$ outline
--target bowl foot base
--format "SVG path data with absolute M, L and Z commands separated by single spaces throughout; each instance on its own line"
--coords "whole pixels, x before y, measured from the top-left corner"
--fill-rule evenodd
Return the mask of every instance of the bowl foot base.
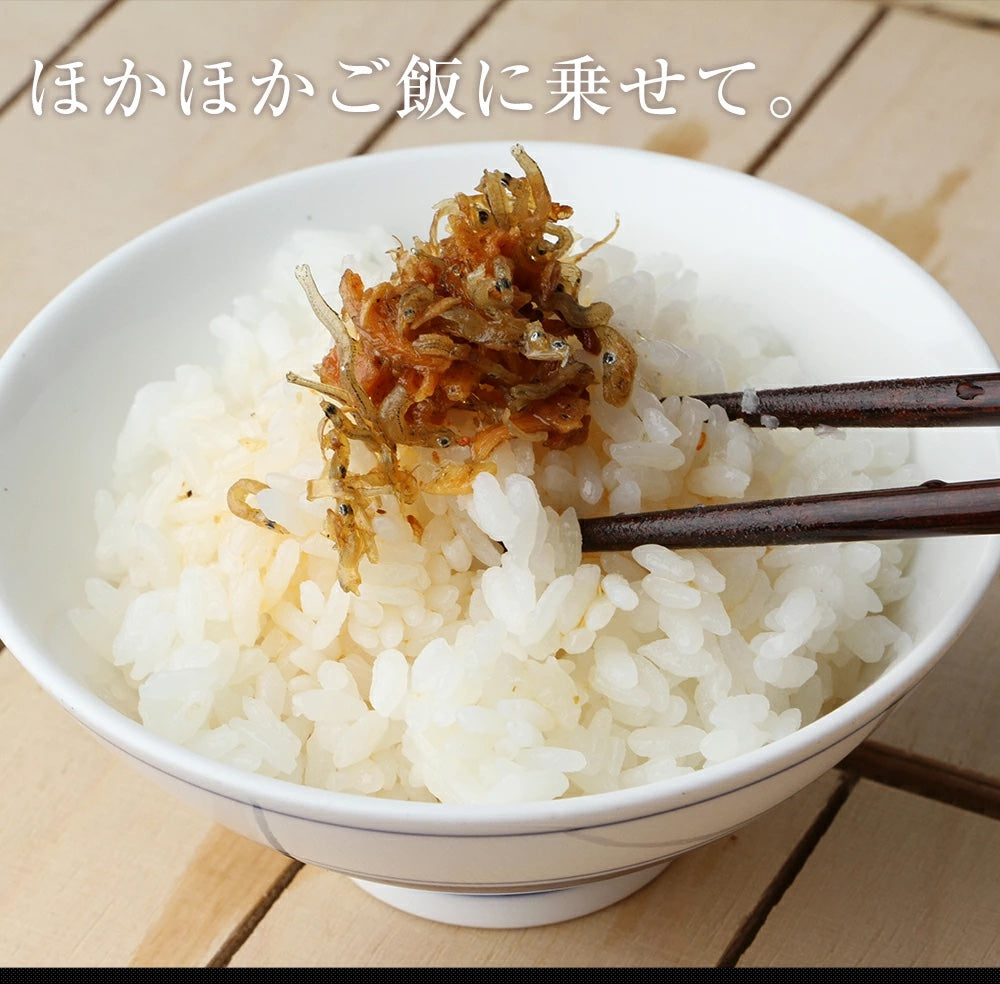
M 397 909 L 429 920 L 466 927 L 503 929 L 532 927 L 565 921 L 597 911 L 624 899 L 650 882 L 664 870 L 665 864 L 607 879 L 562 889 L 517 894 L 465 894 L 413 889 L 357 879 L 351 879 L 362 889 L 383 902 Z

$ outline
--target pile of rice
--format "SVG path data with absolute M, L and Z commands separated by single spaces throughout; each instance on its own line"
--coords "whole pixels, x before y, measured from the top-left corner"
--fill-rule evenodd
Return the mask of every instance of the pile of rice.
M 120 706 L 158 734 L 241 769 L 341 792 L 454 803 L 507 803 L 609 791 L 707 768 L 789 734 L 848 698 L 876 676 L 908 640 L 885 610 L 909 591 L 905 542 L 674 551 L 650 544 L 627 554 L 582 557 L 577 516 L 914 483 L 906 434 L 752 429 L 695 400 L 655 394 L 713 392 L 799 381 L 796 363 L 783 344 L 724 309 L 695 301 L 695 277 L 669 256 L 642 259 L 609 245 L 588 259 L 583 298 L 608 300 L 640 357 L 640 372 L 629 404 L 613 410 L 594 392 L 591 440 L 567 453 L 516 440 L 497 452 L 498 476 L 480 475 L 468 496 L 427 496 L 414 509 L 425 529 L 420 540 L 390 498 L 377 520 L 379 563 L 362 562 L 360 594 L 346 594 L 337 583 L 337 550 L 320 532 L 328 501 L 307 502 L 303 484 L 321 473 L 318 396 L 284 380 L 289 369 L 308 375 L 330 345 L 293 276 L 295 264 L 308 262 L 331 301 L 345 265 L 373 284 L 389 273 L 385 234 L 301 233 L 275 255 L 268 283 L 210 324 L 220 352 L 215 366 L 188 365 L 138 392 L 118 444 L 111 489 L 98 494 L 96 575 L 85 584 L 87 604 L 70 615 L 88 645 L 117 668 L 112 690 Z M 228 487 L 240 477 L 268 483 L 257 504 L 290 534 L 272 532 L 233 517 L 225 506 Z

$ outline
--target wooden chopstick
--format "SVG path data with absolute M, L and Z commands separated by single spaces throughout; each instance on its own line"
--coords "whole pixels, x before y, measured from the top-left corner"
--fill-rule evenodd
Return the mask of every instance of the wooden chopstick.
M 673 548 L 695 547 L 699 548 L 778 545 L 999 533 L 1000 529 L 1000 478 L 952 484 L 933 480 L 915 487 L 740 502 L 635 514 L 580 519 L 584 551 L 626 551 L 650 542 Z
M 580 519 L 584 552 L 626 551 L 650 542 L 673 548 L 761 546 L 1000 533 L 1000 479 L 953 483 L 933 480 L 911 487 L 752 501 Z M 728 415 L 756 426 L 905 427 L 974 426 L 1000 425 L 1000 372 L 907 378 L 701 395 L 696 398 L 709 405 L 720 405 Z
M 833 427 L 908 427 L 983 426 L 1000 424 L 1000 371 L 949 376 L 908 378 L 701 395 L 697 397 L 708 405 L 721 405 L 731 419 L 741 418 L 753 426 L 811 427 L 823 425 Z

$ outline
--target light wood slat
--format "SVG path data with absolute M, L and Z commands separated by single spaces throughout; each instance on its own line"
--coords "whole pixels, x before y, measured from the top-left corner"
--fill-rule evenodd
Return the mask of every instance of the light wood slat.
M 45 62 L 79 31 L 103 6 L 103 0 L 2 0 L 0 6 L 0 104 L 4 103 L 23 85 L 33 79 L 34 59 Z
M 1000 278 L 996 276 L 995 258 L 1000 252 L 1000 200 L 996 193 L 996 177 L 1000 170 L 1000 87 L 996 80 L 996 65 L 1000 63 L 1000 31 L 980 31 L 940 18 L 900 10 L 890 14 L 828 91 L 803 126 L 763 169 L 761 176 L 825 202 L 868 225 L 924 265 L 968 311 L 996 352 L 1000 352 Z M 995 640 L 1000 632 L 1000 585 L 995 585 L 962 640 L 876 734 L 878 742 L 1000 780 L 1000 723 L 996 711 L 1000 697 L 1000 682 L 996 670 Z
M 0 230 L 8 243 L 16 229 L 17 249 L 3 252 L 2 277 L 18 289 L 6 291 L 0 322 L 0 351 L 50 298 L 109 251 L 161 221 L 217 195 L 285 171 L 347 156 L 359 149 L 394 111 L 398 98 L 397 81 L 413 51 L 441 59 L 490 6 L 489 0 L 442 4 L 427 0 L 384 0 L 376 6 L 355 0 L 333 3 L 210 0 L 180 7 L 168 0 L 117 5 L 67 56 L 84 63 L 78 97 L 88 105 L 87 112 L 58 116 L 53 109 L 56 73 L 43 77 L 47 100 L 39 117 L 33 113 L 28 93 L 0 118 L 0 185 L 18 192 L 5 199 Z M 271 58 L 281 59 L 287 75 L 301 74 L 313 84 L 314 97 L 292 94 L 285 112 L 275 118 L 265 107 L 258 117 L 252 113 L 263 92 L 249 78 L 271 73 Z M 106 117 L 105 109 L 114 92 L 102 79 L 122 74 L 124 56 L 132 58 L 137 73 L 157 75 L 167 89 L 162 98 L 147 90 L 130 119 L 119 110 Z M 238 110 L 210 116 L 200 106 L 218 92 L 201 85 L 202 78 L 218 75 L 203 66 L 230 61 L 234 82 L 226 93 Z M 364 65 L 377 56 L 389 59 L 391 68 L 349 81 L 337 60 Z M 194 99 L 190 117 L 182 112 L 179 93 L 184 58 L 191 62 Z M 335 87 L 344 102 L 380 104 L 380 113 L 353 114 L 338 110 L 330 100 Z
M 1000 634 L 1000 583 L 999 579 L 993 583 L 974 618 L 958 642 L 912 694 L 895 710 L 875 734 L 873 741 L 894 750 L 944 762 L 955 769 L 985 777 L 1000 786 L 1000 677 L 997 668 L 996 642 Z
M 1000 950 L 1000 823 L 907 793 L 862 781 L 855 789 L 800 874 L 781 899 L 740 961 L 741 966 L 997 966 Z
M 530 141 L 546 139 L 571 140 L 656 150 L 743 169 L 786 124 L 773 118 L 768 109 L 772 97 L 783 95 L 799 106 L 877 14 L 877 4 L 822 2 L 796 5 L 793 13 L 785 0 L 745 0 L 717 3 L 688 0 L 665 2 L 630 0 L 613 4 L 511 0 L 461 49 L 461 79 L 454 102 L 467 114 L 458 120 L 447 114 L 420 120 L 413 113 L 393 125 L 374 146 L 379 149 L 442 141 L 502 139 Z M 565 108 L 549 114 L 559 101 L 547 81 L 556 78 L 556 62 L 588 55 L 605 69 L 607 95 L 594 97 L 598 103 L 612 107 L 603 116 L 585 107 L 579 121 Z M 658 76 L 657 57 L 668 59 L 670 74 L 684 74 L 685 80 L 669 83 L 664 104 L 677 110 L 671 117 L 644 113 L 635 92 L 623 93 L 619 86 L 636 82 L 636 67 Z M 724 91 L 730 102 L 747 108 L 745 117 L 732 116 L 719 105 L 716 79 L 701 80 L 697 72 L 742 64 L 749 61 L 758 67 L 733 75 Z M 481 60 L 491 67 L 488 83 L 497 88 L 490 116 L 482 115 L 478 99 Z M 502 93 L 509 102 L 532 102 L 533 111 L 502 110 L 496 101 Z M 530 72 L 513 80 L 499 74 L 504 67 L 515 64 L 527 66 Z
M 0 723 L 4 753 L 0 760 L 0 847 L 0 963 L 6 966 L 205 964 L 290 863 L 285 857 L 227 831 L 166 794 L 93 739 L 32 683 L 7 651 L 0 653 Z
M 311 868 L 302 869 L 233 959 L 231 966 L 277 966 L 291 964 L 314 966 L 641 966 L 711 964 L 718 960 L 792 850 L 838 788 L 839 778 L 830 772 L 786 803 L 732 835 L 674 860 L 657 880 L 631 897 L 601 912 L 549 927 L 519 930 L 482 930 L 445 926 L 402 913 L 372 898 L 345 877 Z
M 1000 201 L 995 188 L 1000 162 L 1000 90 L 995 69 L 1000 60 L 1000 31 L 982 30 L 910 10 L 895 10 L 888 15 L 814 109 L 795 136 L 761 169 L 760 176 L 825 202 L 887 238 L 932 273 L 968 311 L 996 351 L 1000 352 L 1000 279 L 995 274 L 994 257 L 1000 248 Z

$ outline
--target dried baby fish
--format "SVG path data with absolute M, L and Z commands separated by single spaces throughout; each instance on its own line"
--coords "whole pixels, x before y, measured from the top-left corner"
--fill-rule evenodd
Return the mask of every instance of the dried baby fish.
M 476 473 L 493 467 L 488 459 L 498 446 L 514 437 L 527 438 L 551 448 L 567 448 L 587 440 L 590 418 L 590 388 L 600 379 L 604 399 L 616 408 L 629 400 L 637 361 L 630 343 L 610 323 L 614 310 L 606 303 L 580 301 L 581 272 L 577 264 L 590 250 L 571 257 L 574 235 L 562 222 L 573 215 L 572 207 L 554 202 L 537 163 L 517 144 L 511 151 L 524 176 L 486 170 L 473 195 L 459 193 L 435 207 L 428 239 L 392 251 L 396 268 L 388 280 L 367 288 L 356 273 L 347 269 L 340 281 L 341 312 L 336 312 L 321 294 L 307 266 L 297 267 L 296 275 L 316 316 L 332 335 L 333 346 L 317 368 L 317 381 L 290 375 L 291 381 L 311 387 L 323 396 L 320 441 L 327 463 L 325 474 L 310 484 L 309 496 L 334 498 L 336 505 L 328 511 L 328 534 L 340 547 L 341 582 L 349 591 L 358 588 L 357 564 L 362 556 L 376 556 L 371 516 L 380 495 L 393 493 L 401 503 L 413 503 L 417 489 L 437 495 L 468 492 Z M 400 462 L 401 447 L 467 448 L 465 460 L 440 463 L 436 473 L 420 479 Z M 351 441 L 364 443 L 378 464 L 360 475 L 350 468 Z M 244 496 L 235 500 L 245 518 L 254 518 Z
M 269 518 L 260 508 L 248 505 L 248 498 L 268 488 L 267 484 L 251 479 L 241 479 L 231 486 L 227 495 L 227 506 L 234 515 L 279 533 L 287 533 L 286 529 Z

